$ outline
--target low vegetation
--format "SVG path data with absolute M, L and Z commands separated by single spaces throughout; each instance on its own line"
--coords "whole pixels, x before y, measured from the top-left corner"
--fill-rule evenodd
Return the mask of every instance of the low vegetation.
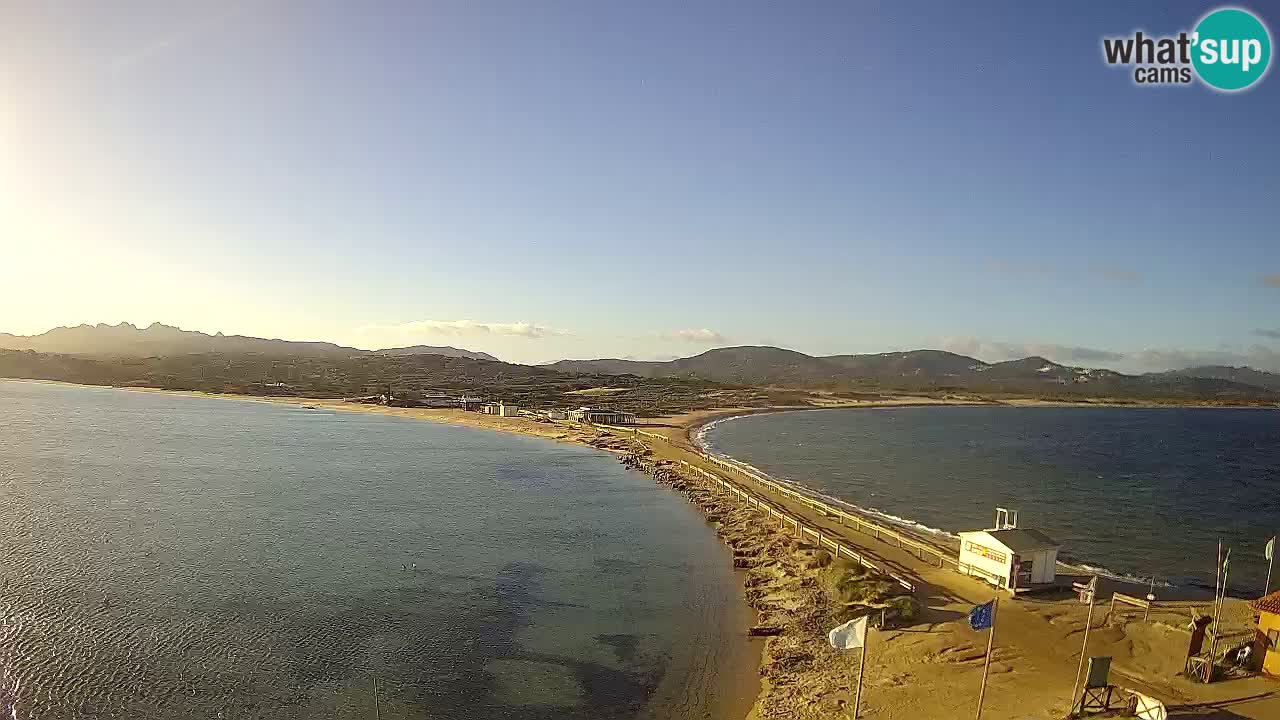
M 527 407 L 565 407 L 597 402 L 645 416 L 658 416 L 718 407 L 756 407 L 806 403 L 810 395 L 803 391 L 740 387 L 687 378 L 647 378 L 559 372 L 547 368 L 433 354 L 324 356 L 277 356 L 259 353 L 197 353 L 157 357 L 94 357 L 0 350 L 0 377 L 36 379 L 100 385 L 241 394 L 339 398 L 381 394 L 390 386 L 395 397 L 410 401 L 437 394 L 499 399 Z M 592 398 L 592 389 L 610 388 L 606 397 Z

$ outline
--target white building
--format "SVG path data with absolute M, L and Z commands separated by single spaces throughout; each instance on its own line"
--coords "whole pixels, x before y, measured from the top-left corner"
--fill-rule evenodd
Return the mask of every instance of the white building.
M 482 408 L 482 412 L 485 414 L 495 415 L 503 417 L 514 417 L 518 416 L 519 412 L 518 406 L 506 404 L 501 401 L 496 403 L 486 403 Z
M 959 572 L 982 578 L 994 585 L 1014 592 L 1028 590 L 1034 586 L 1051 584 L 1055 581 L 1057 557 L 1060 544 L 1038 530 L 1005 527 L 996 529 L 963 532 L 959 533 L 961 544 L 958 561 Z
M 569 419 L 578 422 L 594 424 L 615 425 L 634 425 L 636 421 L 636 414 L 621 411 L 593 408 L 584 406 L 576 410 L 572 410 L 568 412 Z

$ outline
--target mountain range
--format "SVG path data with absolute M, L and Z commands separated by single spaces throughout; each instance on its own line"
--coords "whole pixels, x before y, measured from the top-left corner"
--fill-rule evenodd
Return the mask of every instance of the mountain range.
M 1148 397 L 1153 396 L 1235 399 L 1249 398 L 1268 399 L 1280 396 L 1280 375 L 1247 368 L 1211 367 L 1190 368 L 1167 372 L 1129 375 L 1106 369 L 1066 366 L 1038 356 L 993 363 L 946 351 L 930 350 L 885 353 L 814 356 L 774 347 L 745 346 L 713 349 L 699 355 L 669 361 L 591 360 L 563 360 L 546 366 L 560 371 L 622 375 L 628 374 L 652 378 L 694 378 L 723 383 L 762 386 L 855 389 L 859 386 L 908 390 L 957 390 L 988 392 Z
M 489 354 L 446 346 L 442 347 L 421 345 L 370 351 L 323 342 L 288 341 L 217 333 L 213 335 L 156 323 L 142 329 L 128 322 L 116 325 L 98 324 L 55 328 L 39 335 L 23 336 L 0 333 L 0 349 L 23 350 L 72 355 L 106 355 L 140 357 L 165 356 L 198 353 L 259 353 L 274 356 L 346 356 L 358 354 L 382 354 L 399 356 L 425 354 L 495 361 L 496 357 Z
M 305 359 L 317 373 L 322 365 L 350 368 L 349 358 L 380 356 L 384 361 L 432 356 L 496 364 L 492 367 L 439 366 L 446 376 L 480 379 L 494 373 L 510 380 L 534 371 L 542 381 L 556 373 L 564 379 L 630 376 L 643 379 L 689 381 L 734 386 L 853 392 L 869 390 L 950 391 L 1076 397 L 1147 398 L 1260 402 L 1280 401 L 1280 375 L 1245 367 L 1205 366 L 1131 376 L 1107 369 L 1066 366 L 1038 356 L 993 363 L 941 350 L 815 356 L 776 347 L 752 346 L 717 348 L 694 356 L 667 361 L 640 361 L 616 359 L 565 360 L 534 367 L 502 363 L 492 355 L 457 348 L 421 345 L 368 351 L 326 342 L 304 342 L 188 331 L 158 323 L 142 328 L 125 323 L 60 327 L 36 336 L 0 335 L 0 350 L 32 351 L 49 355 L 76 358 L 149 358 L 173 361 L 185 355 L 257 356 L 280 361 Z M 379 366 L 401 378 L 404 363 L 380 361 Z M 376 378 L 348 370 L 350 376 L 373 382 Z

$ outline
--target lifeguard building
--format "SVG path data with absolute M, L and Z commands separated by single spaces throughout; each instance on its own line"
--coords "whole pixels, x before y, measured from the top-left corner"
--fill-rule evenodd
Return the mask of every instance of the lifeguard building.
M 1017 512 L 998 507 L 995 526 L 991 529 L 959 532 L 961 543 L 958 560 L 958 571 L 983 579 L 995 586 L 1016 593 L 1053 585 L 1056 580 L 1056 564 L 1060 544 L 1041 531 L 1017 527 Z

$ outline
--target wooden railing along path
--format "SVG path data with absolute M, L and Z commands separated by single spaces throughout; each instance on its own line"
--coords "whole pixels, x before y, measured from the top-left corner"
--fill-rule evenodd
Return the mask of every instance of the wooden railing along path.
M 915 539 L 895 529 L 869 520 L 865 517 L 818 499 L 759 474 L 751 472 L 733 463 L 699 452 L 700 457 L 732 473 L 740 475 L 786 496 L 813 510 L 839 519 L 841 525 L 871 535 L 880 541 L 892 541 L 900 548 L 908 551 L 925 561 L 934 563 L 940 568 L 950 567 L 959 571 L 957 558 L 951 554 Z M 634 428 L 605 425 L 596 425 L 617 432 L 631 434 L 670 443 L 668 437 Z

